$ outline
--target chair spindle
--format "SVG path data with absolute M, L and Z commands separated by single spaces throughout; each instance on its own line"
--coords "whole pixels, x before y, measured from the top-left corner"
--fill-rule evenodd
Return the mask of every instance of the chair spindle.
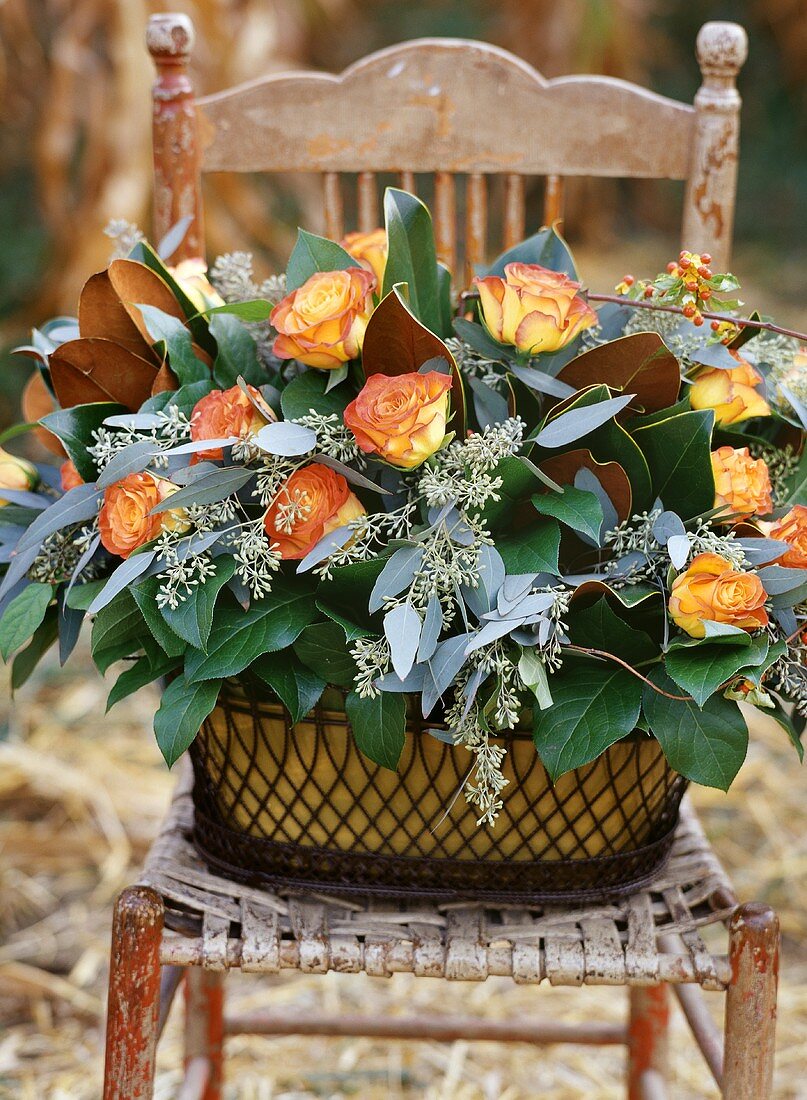
M 487 216 L 487 179 L 482 173 L 471 173 L 467 178 L 466 201 L 465 264 L 465 287 L 470 286 L 474 273 L 474 266 L 483 262 L 486 254 Z
M 344 234 L 344 218 L 342 192 L 339 174 L 334 172 L 324 172 L 323 177 L 323 185 L 325 216 L 325 228 L 326 236 L 335 240 L 341 239 Z
M 564 205 L 564 180 L 559 175 L 550 175 L 546 177 L 544 199 L 544 212 L 543 223 L 547 226 L 551 226 L 558 222 L 562 224 Z
M 359 172 L 358 179 L 358 226 L 360 231 L 369 232 L 378 227 L 376 176 L 374 172 Z
M 437 253 L 438 259 L 446 265 L 454 275 L 456 268 L 456 197 L 454 176 L 447 172 L 435 172 L 434 209 Z
M 505 178 L 504 217 L 504 228 L 503 241 L 505 249 L 509 249 L 513 247 L 524 238 L 525 224 L 525 210 L 524 177 L 517 174 L 508 174 Z

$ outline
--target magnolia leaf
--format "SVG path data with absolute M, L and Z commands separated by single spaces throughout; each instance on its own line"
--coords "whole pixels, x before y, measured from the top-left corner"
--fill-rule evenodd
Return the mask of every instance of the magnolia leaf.
M 572 529 L 586 536 L 598 544 L 603 523 L 603 509 L 597 496 L 591 492 L 567 486 L 561 494 L 554 493 L 536 494 L 531 498 L 534 508 L 541 514 L 553 517 Z
M 89 277 L 79 296 L 78 317 L 78 332 L 69 337 L 74 340 L 79 336 L 86 338 L 101 338 L 115 343 L 142 359 L 151 359 L 152 353 L 148 343 L 124 307 L 110 280 L 107 270 Z
M 384 194 L 384 208 L 388 247 L 388 253 L 381 292 L 382 298 L 388 296 L 396 284 L 407 283 L 412 311 L 427 329 L 442 335 L 450 335 L 450 328 L 443 328 L 444 320 L 441 305 L 441 280 L 438 269 L 436 249 L 431 214 L 423 202 L 413 195 L 401 190 L 389 187 Z
M 617 462 L 597 462 L 588 449 L 579 448 L 541 459 L 540 469 L 562 486 L 574 484 L 576 487 L 596 492 L 592 481 L 588 484 L 578 483 L 578 476 L 582 470 L 589 471 L 596 480 L 616 512 L 619 522 L 626 519 L 632 514 L 632 495 L 631 484 L 625 469 Z M 612 524 L 604 523 L 603 530 L 611 529 Z
M 634 394 L 632 406 L 635 411 L 650 412 L 667 408 L 676 402 L 681 382 L 679 362 L 660 336 L 654 332 L 640 332 L 593 347 L 566 364 L 558 374 L 558 378 L 575 390 L 583 389 L 593 384 L 606 384 L 611 390 L 630 391 Z
M 122 306 L 145 341 L 150 344 L 152 340 L 146 323 L 140 311 L 138 303 L 144 303 L 173 317 L 182 322 L 185 318 L 182 307 L 168 284 L 159 274 L 144 263 L 130 259 L 116 259 L 111 262 L 108 268 L 109 281 Z
M 339 245 L 332 241 L 298 228 L 297 240 L 290 256 L 286 276 L 287 291 L 291 292 L 299 288 L 314 274 L 321 271 L 328 272 L 347 269 L 359 266 L 357 261 Z
M 710 410 L 685 412 L 634 431 L 633 437 L 645 456 L 651 475 L 653 491 L 666 507 L 687 520 L 713 508 L 715 498 L 714 479 L 711 462 L 711 437 L 715 414 Z
M 115 402 L 134 412 L 138 411 L 145 400 L 149 397 L 156 374 L 156 366 L 111 340 L 100 338 L 81 338 L 63 344 L 52 353 L 49 361 L 51 382 L 62 409 L 68 409 L 78 405 L 100 402 Z

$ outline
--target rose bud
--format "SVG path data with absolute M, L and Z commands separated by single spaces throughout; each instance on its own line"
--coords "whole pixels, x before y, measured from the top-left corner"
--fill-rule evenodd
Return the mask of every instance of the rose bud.
M 283 559 L 295 560 L 302 559 L 323 536 L 364 514 L 366 509 L 352 492 L 345 477 L 322 463 L 311 463 L 293 473 L 279 490 L 264 518 L 264 526 L 271 545 L 278 551 Z
M 556 352 L 564 347 L 582 331 L 597 322 L 597 313 L 577 294 L 582 286 L 565 275 L 533 264 L 512 263 L 505 266 L 503 278 L 496 276 L 473 279 L 478 288 L 483 321 L 490 335 L 500 343 L 512 345 L 528 356 Z
M 363 452 L 376 455 L 397 467 L 410 469 L 419 465 L 441 447 L 446 434 L 451 376 L 432 371 L 426 374 L 412 373 L 391 376 L 378 373 L 371 375 L 356 399 L 346 407 L 343 420 L 355 437 L 358 445 Z
M 0 448 L 0 490 L 5 489 L 21 491 L 32 490 L 36 487 L 39 481 L 39 475 L 34 465 L 26 460 L 13 455 Z M 5 506 L 8 502 L 0 497 L 0 506 Z
M 378 228 L 369 232 L 353 232 L 348 234 L 340 241 L 340 245 L 364 268 L 372 272 L 376 276 L 378 287 L 382 285 L 388 252 L 388 246 L 386 230 L 382 228 Z
M 99 528 L 102 544 L 110 552 L 126 559 L 134 550 L 157 537 L 163 529 L 182 531 L 187 530 L 190 526 L 183 508 L 151 515 L 151 509 L 177 491 L 179 487 L 166 479 L 158 478 L 148 473 L 133 473 L 106 489 L 99 515 Z
M 768 615 L 763 606 L 767 598 L 767 594 L 757 574 L 735 571 L 728 560 L 714 553 L 701 553 L 693 558 L 688 569 L 677 577 L 673 584 L 668 606 L 669 612 L 676 625 L 692 637 L 705 638 L 704 620 L 728 624 L 751 632 L 768 625 Z
M 338 369 L 344 363 L 356 358 L 360 352 L 366 326 L 373 308 L 372 292 L 376 284 L 374 274 L 357 266 L 344 271 L 316 272 L 301 286 L 287 295 L 272 311 L 270 322 L 278 333 L 273 346 L 274 355 L 282 359 L 293 358 L 309 366 L 327 370 Z
M 193 441 L 233 437 L 246 438 L 255 433 L 268 423 L 268 418 L 259 411 L 237 384 L 225 391 L 215 390 L 198 401 L 193 410 L 191 418 L 191 437 Z M 198 453 L 193 457 L 196 462 L 205 459 L 216 461 L 223 459 L 222 448 L 212 448 Z M 254 386 L 246 386 L 250 393 L 270 413 L 260 393 Z
M 738 362 L 738 367 L 727 370 L 710 368 L 698 374 L 690 389 L 690 400 L 693 409 L 714 409 L 717 424 L 730 425 L 755 417 L 770 415 L 770 406 L 756 388 L 763 380 L 759 372 L 733 349 L 729 349 L 730 353 Z
M 724 445 L 710 454 L 716 492 L 714 507 L 721 507 L 723 512 L 745 517 L 769 514 L 773 506 L 771 494 L 772 490 L 767 464 L 761 459 L 753 460 L 747 447 L 738 449 Z

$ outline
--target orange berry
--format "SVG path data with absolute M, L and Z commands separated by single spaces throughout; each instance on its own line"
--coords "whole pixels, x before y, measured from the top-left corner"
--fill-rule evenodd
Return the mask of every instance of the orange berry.
M 678 268 L 678 264 L 674 261 L 667 264 L 666 270 L 671 274 L 677 272 Z
M 710 326 L 713 331 L 717 332 L 721 324 L 716 320 L 712 320 Z
M 634 276 L 630 274 L 626 274 L 623 278 L 623 282 L 629 287 L 634 285 L 635 281 Z
M 701 253 L 701 259 L 703 264 L 707 265 L 711 263 L 712 258 L 711 254 L 707 253 Z
M 708 288 L 703 288 L 701 291 L 700 296 L 703 301 L 708 301 L 712 295 L 712 291 Z
M 692 319 L 694 325 L 698 327 L 702 326 L 704 322 L 703 316 L 698 312 Z
M 702 265 L 698 267 L 698 273 L 702 278 L 707 279 L 711 278 L 712 274 L 711 270 L 706 266 Z
M 697 292 L 698 288 L 698 282 L 691 280 L 686 283 L 686 289 L 692 293 Z
M 689 304 L 684 306 L 682 311 L 684 316 L 688 318 L 694 318 L 696 310 L 693 304 Z
M 652 297 L 655 289 L 651 286 L 647 286 L 644 290 L 644 297 L 647 298 Z

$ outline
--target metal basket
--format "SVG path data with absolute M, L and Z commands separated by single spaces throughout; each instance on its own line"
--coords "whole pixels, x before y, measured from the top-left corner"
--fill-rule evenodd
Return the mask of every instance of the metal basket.
M 595 762 L 560 777 L 553 786 L 537 755 L 529 730 L 519 728 L 508 735 L 502 810 L 494 827 L 477 825 L 477 814 L 461 792 L 473 762 L 468 750 L 436 740 L 415 717 L 409 720 L 405 747 L 396 773 L 377 766 L 358 751 L 338 694 L 330 691 L 313 713 L 293 726 L 283 705 L 228 683 L 191 749 L 195 778 L 195 845 L 209 866 L 227 876 L 256 885 L 379 896 L 505 902 L 589 900 L 623 894 L 648 882 L 668 854 L 687 780 L 670 769 L 656 740 L 639 731 L 609 747 Z

